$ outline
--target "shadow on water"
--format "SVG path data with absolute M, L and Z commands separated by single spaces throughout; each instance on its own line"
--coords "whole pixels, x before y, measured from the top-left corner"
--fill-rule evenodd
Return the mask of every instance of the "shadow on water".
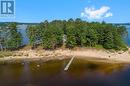
M 74 59 L 68 71 L 64 71 L 64 68 L 69 61 L 70 60 L 58 60 L 45 62 L 39 61 L 30 62 L 18 63 L 7 63 L 3 65 L 0 65 L 0 86 L 125 86 L 123 85 L 128 86 L 130 85 L 130 76 L 129 71 L 130 73 L 130 67 L 126 65 L 118 64 L 109 64 L 93 62 L 76 59 Z

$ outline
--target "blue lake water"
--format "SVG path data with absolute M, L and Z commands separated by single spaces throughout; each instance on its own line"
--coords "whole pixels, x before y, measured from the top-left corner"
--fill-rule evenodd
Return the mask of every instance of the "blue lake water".
M 25 45 L 29 44 L 29 39 L 26 33 L 26 31 L 27 25 L 18 25 L 18 31 L 22 34 L 23 40 L 23 45 Z
M 130 46 L 130 25 L 126 25 L 128 33 L 128 37 L 126 39 L 127 44 Z

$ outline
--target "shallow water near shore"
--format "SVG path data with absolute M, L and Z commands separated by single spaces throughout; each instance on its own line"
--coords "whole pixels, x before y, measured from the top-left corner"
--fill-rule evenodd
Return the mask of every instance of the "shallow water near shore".
M 127 64 L 114 64 L 106 63 L 108 64 L 103 63 L 86 61 L 79 59 L 74 59 L 74 60 L 67 71 L 64 71 L 65 66 L 66 66 L 69 61 L 69 59 L 67 60 L 57 60 L 45 62 L 40 61 L 26 62 L 27 61 L 20 63 L 8 63 L 0 64 L 0 86 L 129 86 L 130 84 L 130 66 Z

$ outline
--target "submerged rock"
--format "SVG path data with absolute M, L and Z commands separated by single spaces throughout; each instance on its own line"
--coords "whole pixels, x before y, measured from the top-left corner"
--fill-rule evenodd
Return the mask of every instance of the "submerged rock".
M 40 65 L 37 65 L 37 67 L 40 67 Z

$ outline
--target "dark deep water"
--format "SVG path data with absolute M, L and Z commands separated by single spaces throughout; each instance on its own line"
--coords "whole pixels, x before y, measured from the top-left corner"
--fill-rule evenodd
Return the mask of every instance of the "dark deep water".
M 96 63 L 88 62 L 81 60 L 75 59 L 72 63 L 68 71 L 64 71 L 64 68 L 65 66 L 68 62 L 68 60 L 58 61 L 50 61 L 45 63 L 40 61 L 38 62 L 29 62 L 31 63 L 26 62 L 23 64 L 18 63 L 16 64 L 8 64 L 0 65 L 0 86 L 130 86 L 130 66 L 126 65 L 116 64 L 112 64 Z

